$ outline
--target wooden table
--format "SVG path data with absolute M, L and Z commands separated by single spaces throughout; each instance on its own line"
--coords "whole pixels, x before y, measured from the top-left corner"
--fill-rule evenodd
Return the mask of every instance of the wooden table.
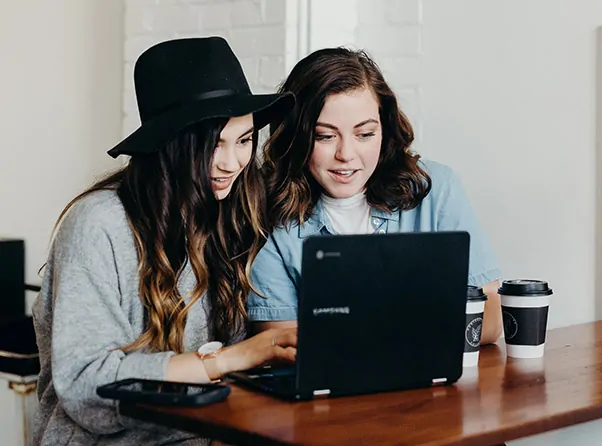
M 479 368 L 466 369 L 460 381 L 453 386 L 302 402 L 286 402 L 235 386 L 227 401 L 203 408 L 193 409 L 178 409 L 158 407 L 125 406 L 121 409 L 130 416 L 164 425 L 188 430 L 232 444 L 289 444 L 322 445 L 394 444 L 403 445 L 495 445 L 506 441 L 592 420 L 602 417 L 602 322 L 598 322 L 549 331 L 545 358 L 541 360 L 515 360 L 505 357 L 503 342 L 483 348 Z

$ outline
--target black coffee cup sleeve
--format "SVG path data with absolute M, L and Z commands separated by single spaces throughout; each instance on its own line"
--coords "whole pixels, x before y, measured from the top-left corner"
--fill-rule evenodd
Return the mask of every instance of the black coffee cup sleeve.
M 483 313 L 476 313 L 472 314 L 466 314 L 465 343 L 464 352 L 469 353 L 478 351 L 479 349 L 481 339 L 483 320 Z
M 504 328 L 505 343 L 511 345 L 536 346 L 543 344 L 546 339 L 546 333 L 548 314 L 548 306 L 537 307 L 533 308 L 522 308 L 502 306 L 502 312 Z

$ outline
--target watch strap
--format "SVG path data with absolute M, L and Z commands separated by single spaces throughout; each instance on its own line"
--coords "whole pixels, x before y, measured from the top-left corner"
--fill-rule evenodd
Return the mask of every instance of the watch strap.
M 195 352 L 196 356 L 201 360 L 205 369 L 207 375 L 212 382 L 216 382 L 220 380 L 222 376 L 219 369 L 217 365 L 217 356 L 219 351 L 207 354 L 203 354 Z

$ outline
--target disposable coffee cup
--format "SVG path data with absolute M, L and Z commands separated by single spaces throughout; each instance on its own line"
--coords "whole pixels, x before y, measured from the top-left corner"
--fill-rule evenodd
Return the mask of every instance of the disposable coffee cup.
M 541 358 L 544 354 L 550 297 L 553 293 L 547 282 L 539 280 L 532 280 L 520 279 L 504 281 L 498 291 L 501 298 L 504 332 L 507 351 L 507 356 L 515 358 Z
M 463 362 L 463 367 L 472 367 L 478 365 L 479 351 L 481 340 L 483 321 L 484 308 L 487 297 L 482 288 L 474 286 L 469 286 L 467 292 L 466 316 L 465 339 Z

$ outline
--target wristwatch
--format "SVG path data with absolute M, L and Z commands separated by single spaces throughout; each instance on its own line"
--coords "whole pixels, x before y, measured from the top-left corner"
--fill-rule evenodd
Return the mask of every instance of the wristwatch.
M 219 381 L 221 377 L 221 373 L 217 365 L 217 356 L 223 347 L 223 343 L 216 341 L 206 343 L 199 347 L 195 354 L 202 361 L 209 379 L 213 382 Z

